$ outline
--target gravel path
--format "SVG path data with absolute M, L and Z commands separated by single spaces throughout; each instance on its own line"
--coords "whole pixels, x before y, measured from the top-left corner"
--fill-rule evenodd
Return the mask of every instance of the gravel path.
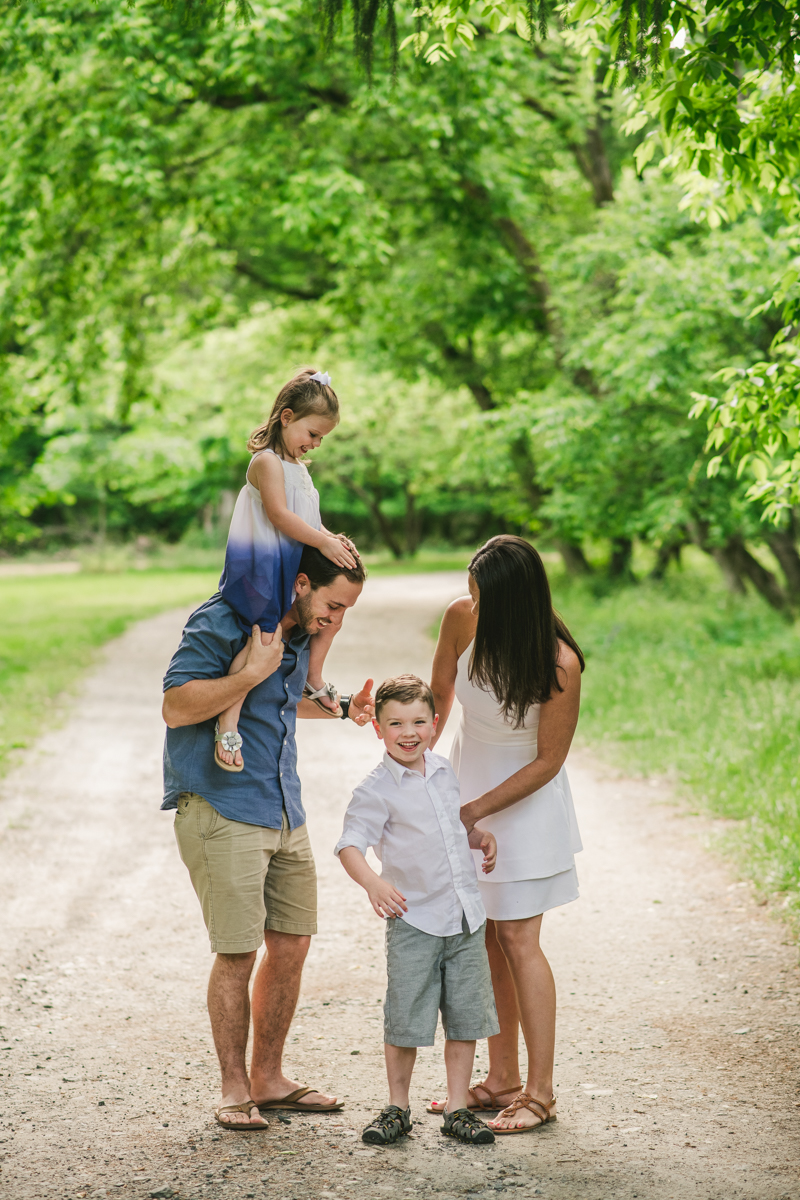
M 331 854 L 351 787 L 378 759 L 372 731 L 339 724 L 300 723 L 301 773 L 321 882 L 321 933 L 314 941 L 288 1050 L 291 1069 L 303 1080 L 347 1097 L 345 1112 L 333 1117 L 293 1116 L 260 1135 L 219 1132 L 210 1116 L 218 1081 L 203 999 L 210 957 L 197 903 L 175 849 L 169 816 L 160 812 L 160 679 L 186 614 L 174 611 L 140 624 L 108 648 L 104 664 L 90 674 L 66 726 L 42 738 L 23 766 L 4 781 L 0 805 L 0 1195 L 11 1200 L 51 1197 L 312 1198 L 491 1195 L 496 1192 L 579 1200 L 637 1197 L 798 1198 L 798 970 L 784 930 L 704 847 L 710 824 L 681 814 L 662 785 L 619 778 L 584 753 L 571 756 L 570 773 L 586 849 L 579 859 L 582 899 L 545 917 L 545 938 L 561 996 L 556 1080 L 560 1120 L 542 1131 L 470 1150 L 443 1139 L 423 1103 L 443 1085 L 441 1046 L 421 1052 L 414 1084 L 415 1132 L 406 1143 L 383 1152 L 363 1148 L 357 1133 L 384 1098 L 381 1036 L 382 926 Z M 463 577 L 444 574 L 372 580 L 336 642 L 330 672 L 344 690 L 398 670 L 430 670 L 430 628 L 449 599 L 463 591 Z

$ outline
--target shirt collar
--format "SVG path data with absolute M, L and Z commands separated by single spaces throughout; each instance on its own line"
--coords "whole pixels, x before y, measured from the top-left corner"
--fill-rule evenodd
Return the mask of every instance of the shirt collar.
M 414 771 L 395 760 L 385 751 L 383 757 L 383 764 L 399 786 L 404 776 L 408 774 L 418 778 L 423 778 L 418 772 Z M 425 750 L 424 755 L 426 770 L 424 779 L 427 779 L 438 770 L 442 768 L 440 764 L 433 761 L 434 756 L 430 750 Z

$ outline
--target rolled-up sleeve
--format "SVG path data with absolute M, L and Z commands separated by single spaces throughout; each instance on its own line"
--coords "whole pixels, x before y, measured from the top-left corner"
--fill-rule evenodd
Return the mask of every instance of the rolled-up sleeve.
M 167 691 L 192 680 L 220 678 L 226 674 L 233 658 L 246 640 L 236 626 L 233 614 L 226 608 L 209 614 L 207 604 L 191 615 L 184 629 L 180 644 L 169 665 L 163 681 L 163 692 Z
M 343 832 L 334 850 L 336 856 L 346 847 L 353 846 L 365 854 L 368 848 L 378 849 L 390 813 L 386 801 L 373 791 L 360 785 L 354 792 L 345 814 Z

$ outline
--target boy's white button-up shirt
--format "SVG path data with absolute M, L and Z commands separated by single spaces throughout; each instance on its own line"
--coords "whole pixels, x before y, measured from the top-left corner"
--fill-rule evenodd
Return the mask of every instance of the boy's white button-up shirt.
M 461 800 L 458 780 L 448 760 L 429 751 L 424 752 L 425 776 L 400 764 L 385 753 L 382 762 L 356 788 L 345 814 L 343 833 L 333 853 L 337 854 L 349 845 L 365 853 L 371 846 L 382 863 L 381 875 L 404 895 L 408 909 L 402 920 L 428 934 L 442 937 L 462 933 L 462 912 L 472 933 L 486 920 L 466 831 L 460 819 Z

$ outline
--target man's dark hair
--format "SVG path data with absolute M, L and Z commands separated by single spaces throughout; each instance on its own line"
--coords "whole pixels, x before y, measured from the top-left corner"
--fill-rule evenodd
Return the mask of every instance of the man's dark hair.
M 314 592 L 321 587 L 329 586 L 342 574 L 350 582 L 362 584 L 366 581 L 366 570 L 360 557 L 356 552 L 353 556 L 356 561 L 356 567 L 352 569 L 339 566 L 331 561 L 315 547 L 304 545 L 298 569 L 298 574 L 305 574 L 308 578 Z

